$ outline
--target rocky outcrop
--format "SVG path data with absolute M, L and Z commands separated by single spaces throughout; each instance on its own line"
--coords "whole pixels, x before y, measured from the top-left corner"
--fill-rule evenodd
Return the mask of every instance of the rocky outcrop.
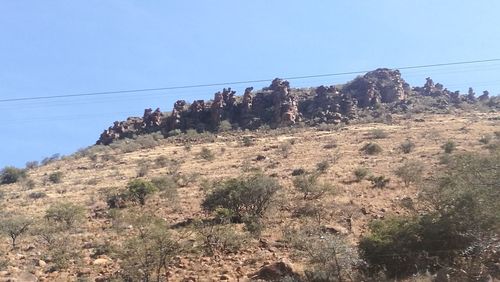
M 163 114 L 158 107 L 154 112 L 151 108 L 144 110 L 143 118 L 133 117 L 121 122 L 117 121 L 101 134 L 97 144 L 107 145 L 118 139 L 129 138 L 136 135 L 159 131 L 166 135 L 173 130 L 185 131 L 189 129 L 195 129 L 199 131 L 217 131 L 222 121 L 226 121 L 235 127 L 246 129 L 256 129 L 265 124 L 273 128 L 293 125 L 299 122 L 303 122 L 309 125 L 347 123 L 356 118 L 360 109 L 372 109 L 374 114 L 382 104 L 390 104 L 386 108 L 392 111 L 405 111 L 409 108 L 412 101 L 408 101 L 408 97 L 431 97 L 436 108 L 446 109 L 452 104 L 458 104 L 463 102 L 472 103 L 480 101 L 494 106 L 498 104 L 490 99 L 488 91 L 484 91 L 477 99 L 471 87 L 467 95 L 461 95 L 458 91 L 454 92 L 448 91 L 441 83 L 435 83 L 431 78 L 427 78 L 424 86 L 411 88 L 401 77 L 400 71 L 382 68 L 367 73 L 343 85 L 337 86 L 320 86 L 316 88 L 305 89 L 292 89 L 288 81 L 277 78 L 272 81 L 270 86 L 255 92 L 253 87 L 246 88 L 242 96 L 237 96 L 235 91 L 230 88 L 225 89 L 214 94 L 212 101 L 196 100 L 190 104 L 183 100 L 176 101 L 170 115 Z
M 403 100 L 409 95 L 410 90 L 409 86 L 401 77 L 399 70 L 393 70 L 382 68 L 369 72 L 363 76 L 357 78 L 345 85 L 342 92 L 357 100 L 359 107 L 370 107 L 380 103 L 390 103 Z

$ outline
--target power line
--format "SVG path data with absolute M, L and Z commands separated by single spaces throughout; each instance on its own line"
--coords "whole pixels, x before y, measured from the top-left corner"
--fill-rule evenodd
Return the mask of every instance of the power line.
M 28 97 L 14 98 L 0 99 L 0 103 L 11 102 L 24 101 L 41 100 L 63 98 L 110 95 L 115 94 L 123 94 L 158 91 L 168 90 L 185 89 L 211 87 L 229 85 L 234 85 L 267 82 L 273 79 L 260 79 L 258 80 L 252 80 L 229 82 L 218 83 L 200 84 L 177 86 L 138 89 L 120 90 L 113 91 L 93 92 L 73 94 L 55 95 L 48 96 Z M 396 67 L 395 69 L 403 70 L 427 68 L 445 66 L 460 65 L 475 64 L 500 61 L 500 59 L 490 59 L 467 61 L 443 63 L 411 66 Z M 338 76 L 358 74 L 369 72 L 371 70 L 359 70 L 361 71 L 342 72 L 300 76 L 285 77 L 286 80 L 294 80 L 312 78 L 316 78 Z

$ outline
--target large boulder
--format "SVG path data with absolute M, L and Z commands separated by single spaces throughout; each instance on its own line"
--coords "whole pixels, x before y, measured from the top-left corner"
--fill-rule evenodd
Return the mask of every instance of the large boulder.
M 401 77 L 399 70 L 393 70 L 385 68 L 382 68 L 369 72 L 363 76 L 361 76 L 346 84 L 343 89 L 342 92 L 357 100 L 358 107 L 368 107 L 373 106 L 378 103 L 390 103 L 405 99 L 410 91 L 409 86 Z

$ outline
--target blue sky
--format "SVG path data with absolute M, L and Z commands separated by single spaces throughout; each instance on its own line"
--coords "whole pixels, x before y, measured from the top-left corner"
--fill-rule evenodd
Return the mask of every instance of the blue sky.
M 378 67 L 394 67 L 496 58 L 500 58 L 499 16 L 500 1 L 403 0 L 357 1 L 276 1 L 264 0 L 242 1 L 161 1 L 127 0 L 41 1 L 16 0 L 0 2 L 0 99 L 26 97 L 236 81 L 374 69 Z M 55 153 L 68 154 L 94 143 L 101 131 L 117 120 L 140 115 L 145 107 L 160 107 L 165 111 L 170 110 L 175 99 L 210 99 L 219 88 L 203 88 L 80 98 L 0 103 L 0 167 L 7 165 L 25 166 L 26 161 L 37 160 Z M 472 85 L 478 92 L 487 89 L 494 94 L 500 93 L 500 62 L 484 64 L 403 71 L 403 76 L 411 85 L 423 85 L 427 76 L 453 90 L 465 90 Z M 354 76 L 291 80 L 291 86 L 312 86 L 345 82 Z M 235 89 L 240 91 L 249 85 L 238 85 Z M 268 83 L 252 85 L 261 88 Z

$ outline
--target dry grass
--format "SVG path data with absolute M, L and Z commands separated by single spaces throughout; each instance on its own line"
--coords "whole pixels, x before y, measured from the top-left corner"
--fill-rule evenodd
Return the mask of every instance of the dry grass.
M 297 168 L 303 168 L 309 172 L 315 171 L 318 163 L 327 159 L 336 159 L 329 169 L 321 176 L 321 180 L 336 187 L 337 193 L 325 196 L 316 202 L 327 208 L 320 224 L 347 228 L 346 217 L 352 217 L 352 230 L 347 237 L 354 244 L 360 236 L 366 232 L 366 225 L 370 220 L 397 213 L 408 213 L 400 204 L 402 198 L 416 199 L 418 188 L 411 186 L 406 188 L 393 172 L 407 159 L 415 159 L 424 164 L 424 179 L 440 169 L 439 156 L 443 154 L 442 144 L 447 140 L 454 140 L 458 152 L 487 150 L 478 140 L 487 134 L 493 135 L 500 125 L 500 120 L 487 119 L 500 116 L 495 113 L 469 113 L 461 116 L 445 115 L 421 115 L 425 122 L 413 122 L 394 116 L 392 125 L 376 124 L 358 124 L 349 126 L 337 131 L 318 131 L 312 128 L 297 130 L 292 133 L 272 134 L 253 133 L 251 146 L 242 146 L 246 137 L 233 133 L 224 133 L 216 137 L 214 142 L 191 144 L 191 150 L 184 150 L 185 143 L 166 143 L 152 148 L 123 153 L 118 150 L 106 150 L 106 157 L 93 157 L 67 158 L 28 171 L 28 175 L 35 183 L 34 189 L 26 190 L 19 184 L 2 185 L 3 197 L 0 203 L 2 211 L 14 211 L 37 219 L 42 218 L 48 206 L 63 201 L 68 201 L 86 207 L 87 220 L 72 236 L 81 247 L 83 259 L 80 265 L 73 265 L 54 274 L 33 263 L 40 259 L 39 246 L 30 236 L 19 239 L 20 250 L 10 252 L 7 238 L 1 238 L 0 251 L 7 254 L 9 275 L 14 276 L 23 271 L 32 271 L 37 276 L 53 281 L 75 280 L 79 269 L 91 269 L 84 277 L 96 278 L 99 272 L 110 274 L 118 269 L 117 260 L 105 267 L 93 265 L 89 250 L 83 248 L 88 241 L 120 242 L 127 234 L 117 232 L 111 226 L 110 219 L 92 216 L 98 208 L 106 210 L 105 197 L 108 193 L 124 188 L 130 179 L 136 178 L 139 166 L 148 166 L 147 179 L 168 175 L 173 171 L 192 180 L 179 188 L 175 204 L 158 194 L 149 199 L 147 209 L 173 225 L 190 219 L 204 217 L 199 204 L 205 195 L 206 183 L 225 179 L 242 174 L 242 166 L 247 166 L 276 177 L 285 189 L 280 192 L 272 211 L 264 218 L 267 227 L 260 237 L 272 245 L 281 238 L 285 227 L 312 224 L 305 219 L 292 216 L 296 208 L 305 205 L 302 195 L 294 189 L 292 171 Z M 241 273 L 247 274 L 255 271 L 265 262 L 272 262 L 284 258 L 290 259 L 299 267 L 306 262 L 298 258 L 292 257 L 290 249 L 278 247 L 261 248 L 256 241 L 244 250 L 220 257 L 206 257 L 197 253 L 191 255 L 187 253 L 181 256 L 182 266 L 176 265 L 171 272 L 173 281 L 190 276 L 196 277 L 217 278 L 224 272 L 235 279 Z M 367 180 L 356 182 L 353 173 L 358 167 L 365 167 L 374 175 L 383 175 L 391 178 L 391 182 L 384 189 L 373 189 Z M 386 132 L 386 137 L 375 140 L 384 150 L 376 155 L 367 155 L 360 151 L 362 146 L 371 140 L 366 138 L 376 130 Z M 400 145 L 406 139 L 415 143 L 415 149 L 406 155 L 401 152 Z M 198 153 L 205 147 L 215 154 L 213 161 L 203 160 Z M 57 171 L 63 175 L 60 184 L 46 181 L 48 175 Z M 45 197 L 34 199 L 32 193 L 45 193 Z M 129 207 L 134 211 L 145 212 L 138 207 Z M 286 156 L 282 151 L 286 143 Z M 363 207 L 365 215 L 359 212 Z M 257 160 L 258 155 L 266 156 Z M 334 149 L 328 144 L 336 144 Z M 159 156 L 162 162 L 158 165 Z

